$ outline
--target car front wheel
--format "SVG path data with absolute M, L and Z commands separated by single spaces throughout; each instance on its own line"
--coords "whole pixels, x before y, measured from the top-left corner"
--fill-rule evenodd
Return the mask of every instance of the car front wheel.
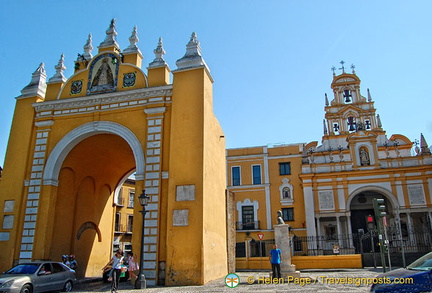
M 21 288 L 20 293 L 32 293 L 33 291 L 32 287 L 30 286 L 32 285 L 26 284 Z
M 71 292 L 73 287 L 73 285 L 71 281 L 67 281 L 69 282 L 66 282 L 62 291 L 63 292 Z

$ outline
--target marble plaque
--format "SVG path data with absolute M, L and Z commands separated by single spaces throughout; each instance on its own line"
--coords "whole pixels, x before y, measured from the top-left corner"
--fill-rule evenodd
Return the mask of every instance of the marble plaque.
M 411 205 L 421 205 L 425 204 L 425 198 L 422 185 L 412 185 L 408 186 L 408 193 Z
M 183 210 L 173 210 L 173 226 L 188 226 L 188 214 L 189 210 L 185 209 Z
M 194 201 L 195 199 L 195 185 L 182 185 L 176 187 L 176 201 Z
M 4 211 L 5 213 L 12 212 L 13 212 L 14 206 L 14 200 L 6 200 L 4 203 Z
M 11 229 L 13 228 L 14 216 L 15 215 L 5 215 L 3 219 L 3 229 Z
M 0 241 L 9 241 L 10 233 L 8 232 L 0 232 Z
M 333 191 L 329 190 L 325 191 L 319 191 L 318 193 L 320 210 L 334 210 L 334 200 Z

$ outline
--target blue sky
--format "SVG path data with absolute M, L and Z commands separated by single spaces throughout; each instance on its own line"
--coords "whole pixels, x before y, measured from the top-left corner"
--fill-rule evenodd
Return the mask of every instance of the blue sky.
M 106 1 L 85 0 L 67 1 L 1 0 L 0 19 L 0 56 L 2 61 L 0 107 L 0 166 L 3 162 L 16 98 L 29 82 L 32 74 L 40 62 L 44 62 L 48 78 L 52 77 L 61 54 L 65 53 L 66 77 L 70 77 L 78 53 L 82 53 L 89 32 L 93 35 L 93 55 L 97 54 L 97 46 L 105 39 L 105 32 L 112 18 L 116 18 L 117 41 L 123 51 L 129 44 L 128 40 L 134 26 L 138 27 L 139 47 L 144 56 L 143 68 L 154 59 L 153 51 L 160 36 L 164 39 L 165 58 L 172 70 L 176 68 L 175 61 L 184 55 L 186 46 L 192 32 L 196 32 L 202 48 L 202 52 L 214 79 L 214 102 L 215 112 L 224 130 L 228 148 L 285 143 L 320 141 L 323 133 L 322 121 L 324 117 L 324 93 L 331 97 L 332 65 L 339 68 L 341 59 L 349 66 L 355 64 L 356 72 L 362 81 L 361 92 L 365 97 L 369 88 L 387 135 L 402 134 L 413 140 L 424 134 L 428 143 L 432 142 L 431 92 L 429 86 L 432 82 L 432 16 L 432 1 L 361 1 L 313 0 L 307 1 L 275 0 L 161 1 Z

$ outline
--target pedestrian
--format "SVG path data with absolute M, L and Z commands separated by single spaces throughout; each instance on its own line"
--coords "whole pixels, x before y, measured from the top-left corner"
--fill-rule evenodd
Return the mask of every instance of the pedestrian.
M 65 254 L 66 255 L 62 255 L 62 263 L 69 267 L 70 269 L 70 265 L 69 256 Z
M 70 262 L 69 266 L 70 268 L 76 271 L 78 267 L 77 260 L 76 262 L 75 257 L 74 255 L 70 255 L 69 258 L 69 264 Z
M 128 253 L 127 251 L 127 260 L 126 258 L 128 265 L 129 279 L 127 280 L 131 280 L 131 276 L 137 279 L 137 274 L 136 276 L 135 271 L 139 270 L 139 266 L 138 265 L 135 261 L 133 254 L 130 250 Z
M 279 247 L 277 245 L 273 245 L 273 249 L 270 251 L 269 260 L 271 264 L 272 268 L 272 274 L 273 278 L 281 278 L 280 264 L 281 262 L 281 250 L 277 248 Z
M 113 266 L 110 273 L 111 277 L 111 292 L 116 293 L 118 289 L 121 271 L 124 259 L 123 255 L 123 251 L 119 248 L 109 262 L 103 269 L 104 271 L 109 265 Z
M 336 242 L 333 246 L 333 252 L 335 255 L 339 255 L 340 251 L 340 248 L 338 244 Z

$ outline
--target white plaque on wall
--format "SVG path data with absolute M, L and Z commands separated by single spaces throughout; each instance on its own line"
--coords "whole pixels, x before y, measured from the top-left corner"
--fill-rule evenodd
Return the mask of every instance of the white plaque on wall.
M 411 205 L 422 205 L 426 203 L 424 194 L 423 187 L 422 185 L 408 185 L 408 193 Z
M 3 229 L 11 229 L 13 228 L 14 216 L 15 215 L 5 215 L 3 219 Z
M 195 185 L 183 185 L 179 186 L 176 186 L 176 201 L 191 201 L 195 200 Z
M 318 193 L 320 210 L 334 210 L 334 200 L 333 191 L 329 190 L 325 191 L 319 191 Z
M 185 209 L 183 210 L 173 210 L 173 226 L 188 226 L 188 214 L 189 210 Z
M 4 212 L 7 213 L 9 212 L 13 212 L 14 208 L 14 200 L 6 200 L 4 203 Z

